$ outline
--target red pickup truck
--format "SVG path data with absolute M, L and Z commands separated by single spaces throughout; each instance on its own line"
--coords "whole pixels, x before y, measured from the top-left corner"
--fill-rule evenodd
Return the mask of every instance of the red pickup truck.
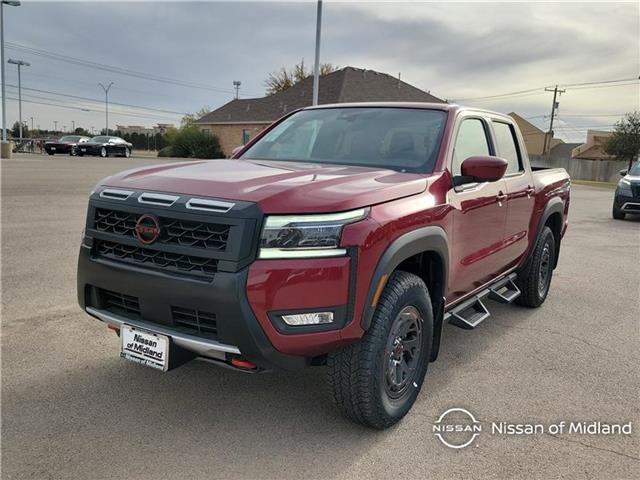
M 376 428 L 386 428 L 406 415 L 420 391 L 428 364 L 437 358 L 444 321 L 465 328 L 474 328 L 489 316 L 486 300 L 536 307 L 545 302 L 567 223 L 571 180 L 562 168 L 532 172 L 519 129 L 510 117 L 498 113 L 443 104 L 400 103 L 332 104 L 302 109 L 280 119 L 228 159 L 167 164 L 127 171 L 102 180 L 91 193 L 78 267 L 78 297 L 81 308 L 119 333 L 123 358 L 166 371 L 195 357 L 248 373 L 325 364 L 336 405 L 352 419 Z

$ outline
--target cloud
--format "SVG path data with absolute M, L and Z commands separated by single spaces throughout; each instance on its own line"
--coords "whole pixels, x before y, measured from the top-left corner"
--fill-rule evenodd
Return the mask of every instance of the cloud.
M 248 96 L 263 94 L 265 74 L 304 58 L 310 65 L 314 54 L 315 3 L 231 3 L 215 2 L 181 3 L 158 2 L 114 3 L 47 3 L 25 2 L 22 7 L 5 9 L 6 40 L 65 55 L 210 86 L 224 91 L 207 91 L 128 77 L 9 50 L 8 56 L 22 56 L 33 64 L 23 73 L 24 86 L 99 99 L 103 95 L 96 82 L 115 81 L 111 100 L 175 111 L 195 111 L 204 105 L 219 106 L 232 99 L 232 80 L 242 80 L 241 94 Z M 639 70 L 640 8 L 637 3 L 602 4 L 522 3 L 345 3 L 325 2 L 321 59 L 335 64 L 371 68 L 395 75 L 402 71 L 402 79 L 444 98 L 476 97 L 555 84 L 637 77 Z M 636 108 L 640 100 L 637 84 L 626 87 L 568 91 L 561 99 L 561 112 L 592 114 L 619 113 Z M 25 109 L 25 118 L 33 114 L 41 125 L 51 127 L 53 120 L 101 125 L 102 117 L 99 113 L 68 110 L 32 105 Z M 505 111 L 517 110 L 525 116 L 543 115 L 550 109 L 550 95 L 540 95 L 476 102 L 480 106 Z M 113 122 L 151 124 L 154 120 L 114 115 Z M 610 125 L 616 119 L 595 117 L 588 124 Z M 8 115 L 11 124 L 17 117 L 17 106 L 10 100 Z M 14 69 L 8 69 L 8 84 L 17 82 Z M 586 124 L 580 116 L 571 118 L 577 129 Z

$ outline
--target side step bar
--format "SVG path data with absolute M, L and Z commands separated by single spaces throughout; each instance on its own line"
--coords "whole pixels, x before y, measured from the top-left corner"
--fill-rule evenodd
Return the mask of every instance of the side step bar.
M 466 301 L 445 313 L 444 320 L 454 325 L 464 329 L 474 329 L 491 315 L 489 311 L 482 300 L 487 297 L 497 302 L 507 304 L 513 302 L 521 293 L 514 281 L 517 275 L 513 273 L 492 284 L 487 288 Z

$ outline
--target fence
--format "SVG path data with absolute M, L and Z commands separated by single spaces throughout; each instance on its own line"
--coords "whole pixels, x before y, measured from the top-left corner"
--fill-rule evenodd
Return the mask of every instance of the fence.
M 628 163 L 623 161 L 607 160 L 603 160 L 599 161 L 568 158 L 553 158 L 547 159 L 532 155 L 529 159 L 533 167 L 564 168 L 568 172 L 572 179 L 583 180 L 607 182 L 617 182 L 620 178 L 619 170 L 628 168 Z

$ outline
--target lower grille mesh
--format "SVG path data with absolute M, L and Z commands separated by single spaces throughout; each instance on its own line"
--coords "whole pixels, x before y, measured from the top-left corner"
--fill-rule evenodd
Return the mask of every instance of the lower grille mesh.
M 171 309 L 173 322 L 176 327 L 183 327 L 183 332 L 210 338 L 216 338 L 218 333 L 216 318 L 215 314 L 195 309 L 172 306 Z
M 103 308 L 121 313 L 125 313 L 129 316 L 139 316 L 140 312 L 139 299 L 136 297 L 115 292 L 103 289 L 99 289 L 100 300 L 103 304 Z
M 157 267 L 158 269 L 167 270 L 180 273 L 211 277 L 217 272 L 217 268 L 218 260 L 188 255 L 165 252 L 149 248 L 139 247 L 113 242 L 100 240 L 96 242 L 96 248 L 95 252 L 97 256 L 147 267 Z

